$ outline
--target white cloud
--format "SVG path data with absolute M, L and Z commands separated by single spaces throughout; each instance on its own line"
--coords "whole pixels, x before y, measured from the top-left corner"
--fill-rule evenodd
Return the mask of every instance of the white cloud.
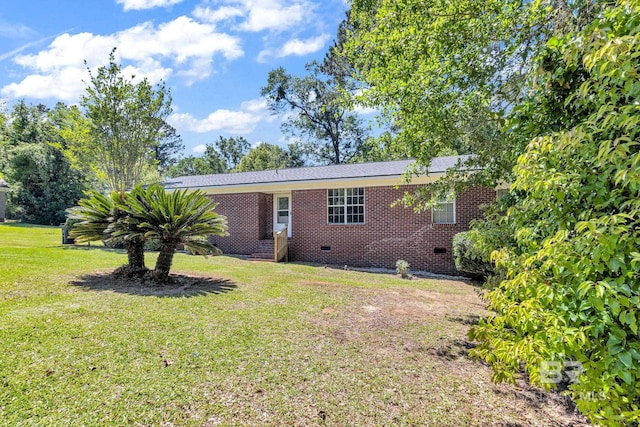
M 379 110 L 375 108 L 367 107 L 361 106 L 363 105 L 356 104 L 353 111 L 358 114 L 362 115 L 366 115 L 370 114 L 377 113 Z
M 23 24 L 15 22 L 10 22 L 0 19 L 0 37 L 9 38 L 26 38 L 35 36 L 37 32 L 29 27 Z
M 279 57 L 283 57 L 291 55 L 303 56 L 312 53 L 316 52 L 322 49 L 330 38 L 330 34 L 322 34 L 322 35 L 304 40 L 294 39 L 287 41 L 280 51 L 279 53 Z
M 301 40 L 296 38 L 288 41 L 279 49 L 266 49 L 260 52 L 257 59 L 261 62 L 266 61 L 269 57 L 281 58 L 292 55 L 301 56 L 316 52 L 324 48 L 325 45 L 330 38 L 330 34 L 323 34 L 316 37 L 313 37 L 305 40 Z
M 9 96 L 14 98 L 33 97 L 39 98 L 35 95 L 45 95 L 41 98 L 53 98 L 70 101 L 77 101 L 84 90 L 84 85 L 82 80 L 87 78 L 86 74 L 79 68 L 66 68 L 55 74 L 49 75 L 31 75 L 27 77 L 19 83 L 12 83 L 2 88 L 1 92 L 3 96 Z
M 157 7 L 168 7 L 182 2 L 184 0 L 116 0 L 116 4 L 123 4 L 123 11 L 149 9 Z
M 86 71 L 84 60 L 92 68 L 106 64 L 109 53 L 114 46 L 118 47 L 116 54 L 116 61 L 130 63 L 123 71 L 126 76 L 134 74 L 139 77 L 146 77 L 153 83 L 175 74 L 184 77 L 188 84 L 211 76 L 214 56 L 219 55 L 231 61 L 243 55 L 239 38 L 223 33 L 216 32 L 214 25 L 199 23 L 188 17 L 182 16 L 171 21 L 155 26 L 149 22 L 143 23 L 117 33 L 106 35 L 96 35 L 91 33 L 65 34 L 56 37 L 47 48 L 36 54 L 15 56 L 14 62 L 34 72 L 18 83 L 13 83 L 4 87 L 0 91 L 2 95 L 10 97 L 30 97 L 39 99 L 54 98 L 73 103 L 84 90 L 83 80 L 87 81 L 89 77 Z
M 314 5 L 306 0 L 283 1 L 279 0 L 227 0 L 224 5 L 216 9 L 199 6 L 192 12 L 194 16 L 208 22 L 215 23 L 232 18 L 240 17 L 244 18 L 237 28 L 243 31 L 256 32 L 267 30 L 281 31 L 298 26 L 305 21 L 310 19 L 313 14 Z
M 224 21 L 236 17 L 240 16 L 244 16 L 244 10 L 238 7 L 227 6 L 223 6 L 215 10 L 208 7 L 197 6 L 193 12 L 193 16 L 204 21 L 209 22 L 215 24 L 221 21 Z
M 260 99 L 243 102 L 238 111 L 223 109 L 216 110 L 203 119 L 198 119 L 189 113 L 174 113 L 168 118 L 169 123 L 181 132 L 188 131 L 198 133 L 206 133 L 216 131 L 223 131 L 242 135 L 250 133 L 256 128 L 257 124 L 267 118 L 269 115 L 265 100 Z
M 243 2 L 248 7 L 249 11 L 246 21 L 239 27 L 244 30 L 256 32 L 266 30 L 282 30 L 294 26 L 303 21 L 306 15 L 311 12 L 312 8 L 308 3 L 295 3 L 289 6 L 283 6 L 280 1 L 260 0 L 247 0 Z
M 197 154 L 201 154 L 205 153 L 206 149 L 207 148 L 205 144 L 201 144 L 192 148 L 192 152 L 196 153 Z

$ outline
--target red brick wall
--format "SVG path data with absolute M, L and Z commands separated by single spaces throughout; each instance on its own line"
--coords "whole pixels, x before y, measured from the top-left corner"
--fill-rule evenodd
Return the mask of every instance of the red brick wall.
M 367 187 L 365 191 L 365 224 L 334 225 L 327 224 L 327 190 L 309 190 L 293 191 L 291 201 L 292 234 L 290 251 L 292 260 L 354 266 L 372 266 L 395 268 L 396 260 L 403 259 L 411 264 L 411 269 L 450 274 L 455 274 L 452 252 L 452 239 L 454 234 L 467 229 L 471 220 L 482 217 L 478 206 L 495 200 L 495 190 L 484 188 L 469 189 L 456 196 L 456 224 L 433 224 L 431 212 L 415 213 L 412 208 L 389 207 L 410 186 L 396 191 L 393 187 Z M 249 254 L 257 250 L 258 240 L 272 237 L 273 217 L 273 195 L 260 193 L 212 195 L 219 204 L 215 211 L 227 216 L 230 236 L 212 238 L 213 242 L 227 254 Z M 434 248 L 444 248 L 447 253 L 434 253 Z M 321 246 L 330 246 L 330 250 L 322 251 Z
M 272 216 L 271 206 L 267 201 L 271 196 L 260 193 L 243 193 L 241 194 L 234 194 L 214 195 L 210 197 L 219 204 L 214 211 L 227 217 L 229 236 L 225 237 L 212 236 L 211 241 L 225 253 L 232 254 L 249 254 L 255 251 L 259 240 L 264 238 L 266 222 L 271 221 L 267 217 Z M 269 205 L 264 213 L 265 205 Z
M 269 194 L 260 193 L 258 194 L 260 206 L 259 211 L 260 211 L 259 224 L 260 239 L 268 239 L 273 237 L 273 195 Z
M 400 197 L 405 189 L 396 190 L 392 187 L 367 187 L 365 191 L 365 224 L 336 225 L 327 223 L 327 190 L 314 190 L 292 191 L 292 229 L 291 252 L 292 260 L 354 266 L 372 266 L 395 268 L 396 260 L 405 259 L 413 269 L 450 274 L 456 274 L 452 254 L 452 236 L 467 229 L 471 220 L 482 216 L 478 206 L 496 199 L 494 190 L 485 188 L 470 189 L 456 196 L 456 224 L 433 224 L 430 211 L 416 214 L 413 210 L 399 206 L 391 208 L 391 204 Z M 434 253 L 434 248 L 445 248 L 447 253 Z M 321 246 L 330 246 L 330 250 L 322 251 Z

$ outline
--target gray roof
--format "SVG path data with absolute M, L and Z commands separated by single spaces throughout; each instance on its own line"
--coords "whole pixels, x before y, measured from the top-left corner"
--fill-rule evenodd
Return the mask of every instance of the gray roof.
M 326 180 L 350 178 L 367 178 L 401 176 L 409 166 L 413 164 L 415 160 L 400 160 L 394 161 L 307 167 L 272 170 L 191 176 L 184 176 L 167 179 L 164 183 L 166 189 L 189 188 L 216 187 L 227 186 L 292 182 Z M 428 174 L 443 173 L 448 169 L 456 166 L 459 160 L 463 162 L 467 160 L 469 156 L 449 156 L 445 157 L 434 158 L 428 170 Z

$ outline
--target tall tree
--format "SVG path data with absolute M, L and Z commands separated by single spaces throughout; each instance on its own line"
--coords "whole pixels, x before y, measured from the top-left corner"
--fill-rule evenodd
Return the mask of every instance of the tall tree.
M 160 131 L 161 133 L 161 138 L 159 144 L 155 146 L 153 158 L 162 174 L 178 162 L 177 156 L 184 150 L 184 145 L 179 134 L 177 132 L 175 128 L 165 121 Z
M 74 169 L 60 149 L 65 143 L 62 124 L 56 122 L 57 111 L 67 107 L 58 104 L 53 111 L 42 105 L 30 106 L 22 101 L 14 106 L 4 145 L 6 156 L 3 168 L 3 173 L 11 189 L 8 200 L 8 210 L 11 215 L 27 222 L 52 225 L 62 223 L 65 218 L 65 209 L 75 204 L 87 186 L 84 174 Z
M 98 167 L 105 177 L 109 188 L 121 191 L 140 183 L 150 168 L 155 170 L 156 150 L 167 137 L 172 138 L 172 133 L 167 131 L 166 120 L 171 111 L 171 98 L 169 90 L 161 83 L 153 87 L 146 78 L 134 84 L 135 75 L 128 79 L 123 76 L 121 66 L 115 62 L 115 48 L 109 55 L 109 64 L 98 69 L 96 73 L 90 72 L 90 83 L 80 103 L 86 110 L 86 116 L 90 121 L 90 136 L 85 143 L 90 144 L 82 150 L 89 158 L 85 159 Z
M 226 171 L 229 171 L 235 168 L 240 162 L 242 158 L 246 155 L 250 148 L 249 142 L 243 137 L 229 137 L 227 138 L 220 136 L 218 140 L 212 145 L 208 144 L 205 153 L 205 157 L 210 157 L 210 162 L 214 163 L 216 157 L 222 158 L 226 164 Z
M 295 144 L 290 144 L 287 149 L 274 145 L 263 142 L 256 147 L 252 148 L 241 160 L 235 170 L 239 172 L 256 171 L 287 168 L 300 167 L 304 165 L 304 160 L 300 151 Z
M 438 180 L 444 192 L 446 186 L 462 186 L 466 183 L 493 185 L 501 180 L 510 179 L 515 160 L 528 142 L 507 126 L 508 116 L 529 92 L 532 60 L 552 35 L 580 28 L 597 9 L 593 0 L 578 2 L 559 0 L 546 0 L 535 2 L 492 0 L 484 1 L 426 2 L 419 0 L 353 0 L 349 19 L 348 38 L 342 50 L 356 70 L 356 76 L 363 84 L 358 99 L 362 104 L 380 109 L 383 118 L 398 128 L 397 136 L 390 143 L 418 161 L 417 173 L 421 173 L 434 157 L 449 150 L 476 154 L 467 166 L 481 170 L 474 174 L 450 172 L 449 180 Z
M 282 125 L 283 131 L 294 137 L 306 141 L 306 151 L 316 160 L 323 163 L 334 164 L 346 163 L 359 153 L 367 136 L 367 132 L 357 114 L 349 111 L 340 93 L 345 89 L 341 84 L 341 76 L 337 77 L 325 74 L 317 63 L 311 63 L 306 66 L 308 74 L 304 77 L 299 77 L 288 74 L 284 68 L 280 67 L 271 71 L 268 76 L 267 85 L 261 89 L 261 95 L 265 97 L 273 114 L 293 113 Z
M 223 173 L 225 170 L 221 163 L 217 163 L 213 165 L 204 157 L 188 156 L 178 160 L 166 170 L 166 176 L 171 177 L 185 176 L 204 175 L 220 173 Z

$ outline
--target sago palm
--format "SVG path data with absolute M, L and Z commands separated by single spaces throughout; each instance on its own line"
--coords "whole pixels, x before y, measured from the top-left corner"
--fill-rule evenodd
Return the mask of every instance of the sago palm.
M 156 184 L 145 189 L 138 187 L 132 191 L 127 200 L 127 204 L 140 222 L 137 226 L 146 239 L 157 239 L 160 245 L 159 254 L 154 271 L 154 278 L 159 281 L 166 281 L 168 277 L 177 245 L 182 244 L 194 254 L 216 254 L 220 251 L 208 241 L 210 235 L 227 236 L 227 222 L 225 217 L 213 211 L 217 204 L 200 191 L 189 192 L 185 190 L 179 190 L 169 193 Z
M 70 234 L 79 243 L 102 240 L 107 243 L 117 241 L 123 241 L 127 252 L 129 268 L 133 271 L 145 271 L 144 254 L 144 236 L 138 232 L 137 220 L 129 214 L 126 203 L 127 194 L 112 191 L 108 197 L 96 191 L 91 191 L 90 197 L 80 200 L 77 206 L 67 210 L 69 218 L 81 221 L 73 225 Z

